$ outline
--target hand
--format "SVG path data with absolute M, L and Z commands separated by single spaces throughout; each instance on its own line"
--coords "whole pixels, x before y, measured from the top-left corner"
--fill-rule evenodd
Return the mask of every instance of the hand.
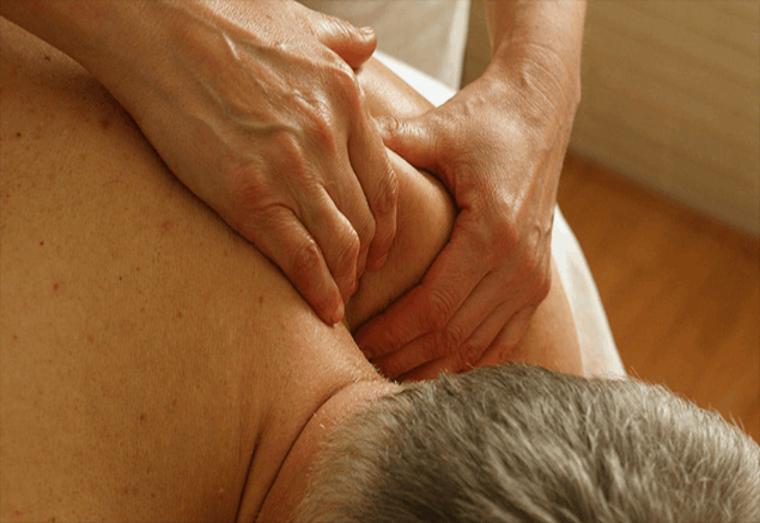
M 492 66 L 486 74 L 442 106 L 414 119 L 384 121 L 385 144 L 413 165 L 437 175 L 454 195 L 459 211 L 449 243 L 430 267 L 420 284 L 357 332 L 356 340 L 367 357 L 389 378 L 412 379 L 434 378 L 439 371 L 458 372 L 485 358 L 506 360 L 525 332 L 535 309 L 547 295 L 550 287 L 550 240 L 557 185 L 577 101 L 571 97 L 564 99 L 520 87 L 508 81 L 509 75 Z
M 370 57 L 377 43 L 374 33 L 309 10 L 294 2 L 260 0 L 204 3 L 176 2 L 139 2 L 141 26 L 134 28 L 134 41 L 116 46 L 89 63 L 91 70 L 129 111 L 155 149 L 180 180 L 280 267 L 323 320 L 335 324 L 343 318 L 344 304 L 354 292 L 363 270 L 381 268 L 396 232 L 396 180 L 376 125 L 362 104 L 363 94 L 352 71 Z M 127 25 L 139 16 L 124 12 L 121 21 Z

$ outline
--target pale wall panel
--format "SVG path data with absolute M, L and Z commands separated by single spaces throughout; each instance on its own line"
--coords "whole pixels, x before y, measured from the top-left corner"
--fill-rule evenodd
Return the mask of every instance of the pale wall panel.
M 577 116 L 570 148 L 644 184 L 739 228 L 760 235 L 760 1 L 642 0 L 591 0 L 588 7 L 583 62 L 583 99 Z M 465 67 L 465 82 L 474 80 L 488 61 L 489 52 L 482 13 L 482 0 L 473 0 L 471 24 Z

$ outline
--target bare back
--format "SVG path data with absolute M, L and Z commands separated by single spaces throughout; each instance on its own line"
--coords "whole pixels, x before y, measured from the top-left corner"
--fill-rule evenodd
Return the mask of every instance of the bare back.
M 270 412 L 275 391 L 287 398 L 289 387 L 301 387 L 310 370 L 289 364 L 290 350 L 308 354 L 328 365 L 343 360 L 339 373 L 371 373 L 344 327 L 328 328 L 311 311 L 276 268 L 183 187 L 163 165 L 128 116 L 92 77 L 62 54 L 2 20 L 1 126 L 2 162 L 0 239 L 2 383 L 2 515 L 39 520 L 124 519 L 232 520 L 260 432 L 260 418 Z M 316 407 L 304 403 L 282 411 L 283 432 Z M 12 499 L 36 500 L 35 508 L 59 507 L 52 513 L 29 512 L 32 507 L 7 505 Z M 60 511 L 69 504 L 74 512 Z
M 88 73 L 57 51 L 0 18 L 0 112 L 0 462 L 0 513 L 4 520 L 234 520 L 243 489 L 266 491 L 297 433 L 328 394 L 342 383 L 379 378 L 357 348 L 346 326 L 330 327 L 321 322 L 277 269 L 182 186 L 165 167 L 126 113 Z M 446 240 L 453 218 L 453 208 L 440 187 L 407 166 L 401 183 L 420 198 L 402 209 L 419 227 L 399 235 L 387 270 L 363 281 L 359 296 L 348 313 L 357 324 L 415 283 Z

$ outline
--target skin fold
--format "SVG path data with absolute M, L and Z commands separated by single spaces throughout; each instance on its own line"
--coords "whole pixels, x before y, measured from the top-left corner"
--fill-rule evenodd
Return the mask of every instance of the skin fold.
M 3 19 L 0 23 L 0 112 L 0 447 L 0 517 L 5 521 L 196 521 L 272 521 L 285 521 L 308 481 L 308 465 L 333 427 L 367 400 L 394 389 L 359 351 L 350 331 L 374 316 L 421 278 L 449 235 L 457 209 L 441 186 L 393 155 L 389 156 L 399 176 L 399 233 L 383 270 L 364 278 L 346 311 L 347 325 L 327 326 L 308 305 L 280 270 L 181 184 L 159 158 L 126 112 L 93 77 L 68 57 Z M 580 373 L 580 363 L 574 327 L 561 285 L 554 285 L 547 299 L 537 308 L 521 345 L 509 354 L 491 353 L 488 363 L 516 359 Z M 373 62 L 360 73 L 369 110 L 375 114 L 426 110 L 421 98 Z
M 410 116 L 388 114 L 375 125 L 354 72 L 371 56 L 377 42 L 374 32 L 313 11 L 291 0 L 138 0 L 130 2 L 59 0 L 3 0 L 1 14 L 66 53 L 92 73 L 130 114 L 154 149 L 179 179 L 231 226 L 274 262 L 322 319 L 330 325 L 340 321 L 364 271 L 380 269 L 396 236 L 399 181 L 384 144 L 412 165 L 432 173 L 454 197 L 458 214 L 448 242 L 418 285 L 355 334 L 360 347 L 387 376 L 433 378 L 440 372 L 465 370 L 493 351 L 508 353 L 515 350 L 539 304 L 547 297 L 551 286 L 551 231 L 559 176 L 580 94 L 580 62 L 585 10 L 585 0 L 489 0 L 486 5 L 493 60 L 483 75 L 439 108 Z
M 530 324 L 532 314 L 549 292 L 551 284 L 551 232 L 559 177 L 580 95 L 580 61 L 585 12 L 584 0 L 490 0 L 485 3 L 493 56 L 486 72 L 439 107 L 414 116 L 390 116 L 381 123 L 385 144 L 414 166 L 432 173 L 444 184 L 456 201 L 458 212 L 451 239 L 418 286 L 356 334 L 361 349 L 388 375 L 433 378 L 441 371 L 460 371 L 478 362 L 486 353 L 512 351 Z
M 324 321 L 334 324 L 342 319 L 345 305 L 365 268 L 380 268 L 395 235 L 396 181 L 379 133 L 365 110 L 353 69 L 369 59 L 376 46 L 375 34 L 285 0 L 139 0 L 130 2 L 61 0 L 4 0 L 0 6 L 2 15 L 71 56 L 97 78 L 129 113 L 158 154 L 181 181 L 279 267 Z

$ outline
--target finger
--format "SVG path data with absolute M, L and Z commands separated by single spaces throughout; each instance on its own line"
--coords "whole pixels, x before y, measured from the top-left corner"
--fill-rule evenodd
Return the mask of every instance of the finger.
M 400 349 L 410 341 L 421 335 L 421 330 L 418 325 L 420 321 L 413 317 L 415 311 L 420 310 L 421 304 L 426 301 L 424 297 L 427 290 L 421 286 L 414 288 L 392 305 L 383 313 L 370 321 L 359 329 L 355 336 L 355 340 L 367 359 L 380 357 Z
M 368 246 L 367 265 L 370 270 L 377 270 L 382 267 L 395 237 L 398 195 L 398 183 L 396 174 L 391 165 L 386 148 L 383 144 L 368 110 L 363 108 L 364 117 L 358 125 L 358 129 L 349 136 L 348 148 L 351 164 L 361 185 L 375 223 L 374 237 Z
M 341 214 L 347 219 L 358 241 L 356 246 L 357 254 L 352 256 L 356 259 L 353 275 L 354 283 L 358 282 L 365 269 L 368 253 L 376 232 L 376 225 L 364 191 L 350 161 L 347 150 L 343 150 L 337 154 L 337 159 L 331 158 L 326 164 L 326 171 L 331 174 L 335 181 L 325 184 L 324 189 Z M 341 241 L 341 238 L 334 238 L 333 242 Z M 341 260 L 337 259 L 335 264 L 340 264 Z M 309 201 L 307 208 L 312 205 Z M 341 234 L 338 230 L 334 234 Z M 353 294 L 354 287 L 349 296 Z
M 417 345 L 417 352 L 427 357 L 426 362 L 446 358 L 447 363 L 452 363 L 448 368 L 450 372 L 458 372 L 475 363 L 481 356 L 508 322 L 524 305 L 519 287 L 511 282 L 503 280 L 503 274 L 499 272 L 492 272 L 480 281 L 444 328 L 435 333 L 426 340 L 423 336 L 409 345 Z M 405 372 L 413 367 L 406 365 Z M 427 348 L 422 342 L 430 344 Z
M 355 225 L 362 220 L 356 216 L 358 212 L 346 208 L 342 210 L 337 207 L 332 195 L 324 188 L 320 188 L 320 193 L 311 196 L 301 210 L 304 225 L 316 241 L 342 297 L 343 303 L 347 303 L 355 291 L 358 285 L 357 269 L 360 262 L 360 249 L 362 238 L 371 233 L 371 215 L 364 204 L 363 221 L 368 223 L 360 235 Z M 355 188 L 353 197 L 362 199 L 361 188 L 353 181 Z M 345 183 L 351 186 L 353 176 Z
M 461 372 L 480 367 L 498 365 L 510 361 L 521 361 L 516 350 L 529 324 L 535 308 L 531 307 L 516 314 L 505 323 L 499 314 L 495 314 L 491 325 L 499 325 L 501 330 L 497 335 L 491 345 L 480 358 L 475 357 L 475 353 L 471 354 L 475 361 L 463 365 L 459 355 L 452 355 L 420 366 L 407 373 L 395 378 L 398 382 L 411 381 L 417 381 L 425 379 L 433 379 L 442 373 L 448 373 Z M 476 333 L 489 331 L 490 327 L 483 325 Z
M 437 126 L 433 116 L 435 109 L 419 117 L 410 118 L 382 117 L 375 120 L 380 131 L 385 145 L 415 167 L 435 173 L 440 172 L 439 166 L 443 160 L 440 155 L 444 153 L 439 146 Z
M 414 288 L 401 298 L 380 316 L 372 320 L 358 330 L 355 339 L 367 358 L 375 358 L 394 352 L 423 334 L 441 330 L 449 321 L 464 301 L 488 271 L 481 261 L 461 238 L 456 225 L 451 240 L 434 262 L 420 285 Z
M 391 362 L 393 369 L 383 369 L 394 377 L 399 373 L 405 372 L 425 362 L 451 356 L 449 370 L 457 372 L 476 362 L 509 320 L 519 311 L 538 304 L 532 278 L 526 281 L 520 271 L 513 271 L 514 260 L 507 256 L 500 256 L 498 262 L 501 269 L 488 273 L 490 265 L 488 256 L 483 260 L 469 260 L 474 264 L 484 264 L 483 270 L 486 274 L 457 309 L 449 321 L 434 333 L 423 336 L 408 344 L 404 351 L 399 351 Z M 467 256 L 463 251 L 477 253 L 484 251 L 482 238 L 457 244 L 457 238 L 453 238 L 451 245 L 458 247 L 449 259 L 451 264 L 447 271 L 454 271 L 459 264 L 467 263 Z M 458 230 L 465 231 L 473 228 L 460 226 Z M 464 214 L 459 223 L 468 218 Z M 481 248 L 475 248 L 480 243 Z
M 499 365 L 508 362 L 524 362 L 524 357 L 520 353 L 519 345 L 523 338 L 529 326 L 537 307 L 531 306 L 521 310 L 513 316 L 475 364 L 476 367 Z
M 509 305 L 505 304 L 480 315 L 478 319 L 473 319 L 471 328 L 467 329 L 467 338 L 452 347 L 451 336 L 446 333 L 447 328 L 442 331 L 421 336 L 398 351 L 371 362 L 387 377 L 393 379 L 417 369 L 419 375 L 434 377 L 440 372 L 459 372 L 468 368 L 478 360 L 509 320 L 511 314 Z M 472 295 L 466 302 L 474 301 Z
M 325 261 L 319 246 L 306 229 L 290 210 L 281 206 L 274 206 L 263 212 L 256 227 L 244 232 L 251 239 L 258 249 L 278 266 L 322 320 L 329 324 L 335 324 L 342 320 L 344 313 L 344 306 L 339 289 Z
M 375 31 L 371 27 L 357 28 L 348 22 L 341 19 L 321 14 L 321 20 L 315 25 L 314 33 L 319 41 L 338 55 L 350 66 L 354 69 L 358 68 L 372 56 L 377 45 L 377 39 Z

